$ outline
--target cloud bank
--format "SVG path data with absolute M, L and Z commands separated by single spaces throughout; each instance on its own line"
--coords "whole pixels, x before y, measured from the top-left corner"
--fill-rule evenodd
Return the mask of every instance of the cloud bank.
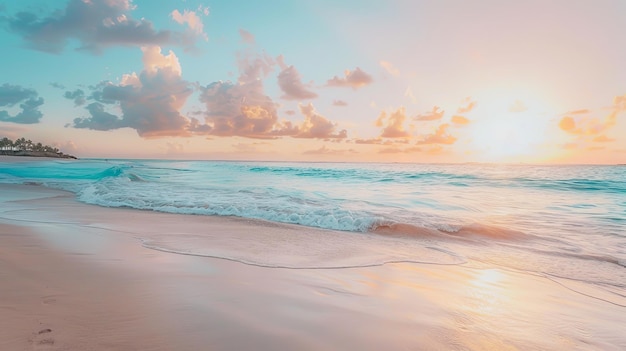
M 283 137 L 326 139 L 342 139 L 347 137 L 347 130 L 337 130 L 337 125 L 317 112 L 312 104 L 300 105 L 299 109 L 304 118 L 300 124 L 287 120 L 279 120 L 276 103 L 265 93 L 263 82 L 276 65 L 273 59 L 265 55 L 242 54 L 239 58 L 240 74 L 236 82 L 217 81 L 204 86 L 185 81 L 182 77 L 182 70 L 178 59 L 174 53 L 163 54 L 159 46 L 143 47 L 143 69 L 139 75 L 135 73 L 124 75 L 119 84 L 104 81 L 94 87 L 88 99 L 95 101 L 84 107 L 90 116 L 74 119 L 72 126 L 103 131 L 124 128 L 133 128 L 142 137 L 209 135 L 224 137 L 235 136 L 263 139 L 272 139 Z M 206 109 L 193 114 L 201 117 L 204 121 L 182 115 L 181 110 L 196 87 L 200 99 Z M 300 80 L 284 78 L 290 88 L 285 91 L 293 96 L 303 92 L 292 89 Z M 66 92 L 66 98 L 71 99 L 85 98 L 81 90 Z M 284 72 L 290 70 L 280 60 Z M 120 117 L 114 113 L 116 109 L 121 111 Z

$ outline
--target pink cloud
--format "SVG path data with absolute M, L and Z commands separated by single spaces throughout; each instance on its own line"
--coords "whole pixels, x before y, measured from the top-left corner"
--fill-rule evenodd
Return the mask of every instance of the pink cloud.
M 585 114 L 591 113 L 590 112 L 590 110 L 586 109 L 578 109 L 580 110 L 575 110 L 566 112 L 566 115 Z
M 410 134 L 406 131 L 404 127 L 404 123 L 406 119 L 405 108 L 401 106 L 399 109 L 393 112 L 388 115 L 385 111 L 382 111 L 375 123 L 379 127 L 383 127 L 383 130 L 380 137 L 387 138 L 410 138 Z
M 317 112 L 311 103 L 299 106 L 301 113 L 305 116 L 305 120 L 302 125 L 298 129 L 298 133 L 293 137 L 302 138 L 336 139 L 343 139 L 347 137 L 347 133 L 346 129 L 335 132 L 336 127 L 335 123 L 320 115 Z
M 377 145 L 382 143 L 383 141 L 383 139 L 379 138 L 373 138 L 371 139 L 356 139 L 355 138 L 354 143 L 359 144 L 368 144 Z
M 263 79 L 273 70 L 275 63 L 271 58 L 265 55 L 241 54 L 238 62 L 240 73 L 236 83 L 219 81 L 200 88 L 200 99 L 206 106 L 205 118 L 206 124 L 212 126 L 211 134 L 219 136 L 237 136 L 265 139 L 297 134 L 297 129 L 289 122 L 279 122 L 277 112 L 278 105 L 264 92 Z
M 576 123 L 574 119 L 572 117 L 568 116 L 564 116 L 559 122 L 559 126 L 561 130 L 572 133 L 576 134 L 575 129 L 576 131 Z
M 595 137 L 591 140 L 594 142 L 610 142 L 615 141 L 615 139 L 607 137 L 606 135 L 600 135 Z
M 373 79 L 370 75 L 365 72 L 358 67 L 354 71 L 346 70 L 344 74 L 345 77 L 341 77 L 335 76 L 331 79 L 327 81 L 327 86 L 334 87 L 350 87 L 354 89 L 357 89 L 372 83 Z
M 277 105 L 264 92 L 262 80 L 236 83 L 226 82 L 215 82 L 201 88 L 200 100 L 207 106 L 206 123 L 213 126 L 212 134 L 220 136 L 240 136 L 254 138 L 272 138 L 289 133 L 278 126 Z
M 393 76 L 398 76 L 400 73 L 398 69 L 390 62 L 382 60 L 379 63 L 381 67 L 383 67 L 387 72 Z
M 417 142 L 417 145 L 437 144 L 450 145 L 456 142 L 457 139 L 451 135 L 447 133 L 448 124 L 442 124 L 436 129 L 435 133 L 427 135 L 421 140 Z
M 201 130 L 208 128 L 200 125 L 197 120 L 187 118 L 181 115 L 180 110 L 192 92 L 191 85 L 182 79 L 181 67 L 175 54 L 171 51 L 166 55 L 162 55 L 160 47 L 147 47 L 142 49 L 144 53 L 143 57 L 144 69 L 139 75 L 134 74 L 126 76 L 119 85 L 108 82 L 99 85 L 96 91 L 92 95 L 97 101 L 87 105 L 86 109 L 90 113 L 90 117 L 76 118 L 73 123 L 74 128 L 85 128 L 97 130 L 107 130 L 123 128 L 133 128 L 141 137 L 188 136 L 197 128 Z M 107 111 L 106 105 L 118 105 L 122 113 L 121 118 Z
M 342 100 L 333 100 L 333 106 L 344 107 L 348 105 L 348 103 Z
M 206 41 L 208 41 L 208 37 L 204 30 L 204 26 L 202 20 L 195 11 L 184 10 L 182 14 L 177 10 L 173 10 L 170 15 L 174 21 L 180 24 L 184 24 L 186 23 L 192 33 L 197 36 L 202 37 Z
M 462 101 L 463 106 L 462 106 L 457 109 L 457 113 L 460 114 L 462 114 L 467 113 L 471 111 L 475 108 L 477 104 L 476 101 L 472 101 L 470 97 L 468 97 Z
M 347 132 L 343 130 L 336 132 L 334 123 L 317 113 L 311 103 L 298 107 L 306 119 L 299 125 L 289 121 L 279 121 L 277 113 L 277 104 L 264 92 L 263 78 L 269 74 L 274 66 L 275 62 L 266 56 L 240 56 L 240 75 L 236 83 L 226 82 L 215 82 L 200 88 L 200 98 L 207 108 L 205 115 L 206 124 L 212 127 L 210 134 L 220 136 L 237 136 L 267 139 L 282 137 L 335 139 L 347 137 Z M 279 64 L 285 64 L 279 59 Z
M 413 147 L 404 147 L 406 148 L 399 147 L 395 147 L 385 148 L 379 151 L 380 154 L 391 154 L 410 153 L 423 152 L 422 148 L 415 146 Z
M 626 111 L 626 95 L 622 96 L 616 96 L 613 100 L 613 104 L 610 108 L 611 110 L 609 114 L 603 119 L 587 116 L 591 112 L 587 110 L 580 110 L 572 111 L 566 116 L 562 117 L 559 123 L 560 129 L 570 134 L 578 136 L 599 136 L 614 127 L 617 122 L 617 116 Z
M 299 73 L 293 65 L 287 66 L 284 62 L 282 55 L 277 58 L 278 63 L 281 68 L 281 70 L 278 76 L 278 84 L 283 92 L 282 98 L 289 100 L 304 100 L 316 98 L 319 95 L 310 90 L 310 85 L 303 84 Z
M 452 115 L 451 121 L 452 123 L 460 125 L 465 125 L 470 123 L 470 120 L 463 116 L 458 115 L 454 115 L 453 117 Z
M 239 34 L 243 42 L 249 44 L 255 44 L 255 37 L 253 34 L 246 30 L 240 28 L 239 30 Z
M 437 106 L 434 106 L 431 111 L 421 114 L 413 118 L 414 120 L 421 121 L 430 121 L 437 120 L 441 119 L 444 115 L 444 110 Z
M 303 154 L 312 155 L 337 155 L 354 154 L 358 154 L 357 150 L 351 149 L 335 149 L 327 148 L 326 145 L 325 145 L 318 149 L 310 150 L 303 152 Z

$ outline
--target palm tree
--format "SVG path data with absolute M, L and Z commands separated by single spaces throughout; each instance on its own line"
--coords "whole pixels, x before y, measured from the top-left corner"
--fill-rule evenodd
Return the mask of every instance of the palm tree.
M 26 140 L 26 139 L 22 137 L 23 138 L 16 139 L 14 143 L 14 147 L 16 150 L 17 151 L 23 151 L 25 146 Z
M 0 150 L 7 150 L 11 148 L 13 144 L 13 142 L 9 139 L 7 137 L 3 137 L 5 138 L 0 139 Z
M 35 143 L 22 137 L 14 141 L 5 137 L 0 140 L 0 154 L 11 155 L 37 156 L 37 153 L 45 152 L 49 155 L 46 156 L 53 156 L 65 158 L 77 158 L 74 156 L 62 153 L 58 148 L 43 144 L 39 142 Z

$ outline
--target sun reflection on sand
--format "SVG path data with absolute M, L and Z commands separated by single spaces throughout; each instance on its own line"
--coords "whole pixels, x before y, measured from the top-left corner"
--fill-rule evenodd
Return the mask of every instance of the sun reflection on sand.
M 472 299 L 470 305 L 474 313 L 479 315 L 496 317 L 503 313 L 503 306 L 508 299 L 506 293 L 506 291 L 500 283 L 506 277 L 503 273 L 496 269 L 487 269 L 478 272 L 470 282 L 468 296 Z

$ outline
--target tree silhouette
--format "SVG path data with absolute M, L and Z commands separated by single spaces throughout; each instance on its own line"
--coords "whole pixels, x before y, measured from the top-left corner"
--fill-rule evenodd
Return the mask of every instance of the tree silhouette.
M 62 158 L 72 158 L 76 159 L 76 157 L 71 155 L 65 154 L 58 149 L 58 148 L 43 144 L 39 142 L 35 143 L 22 137 L 14 141 L 4 136 L 0 141 L 0 155 L 19 156 L 51 157 Z

